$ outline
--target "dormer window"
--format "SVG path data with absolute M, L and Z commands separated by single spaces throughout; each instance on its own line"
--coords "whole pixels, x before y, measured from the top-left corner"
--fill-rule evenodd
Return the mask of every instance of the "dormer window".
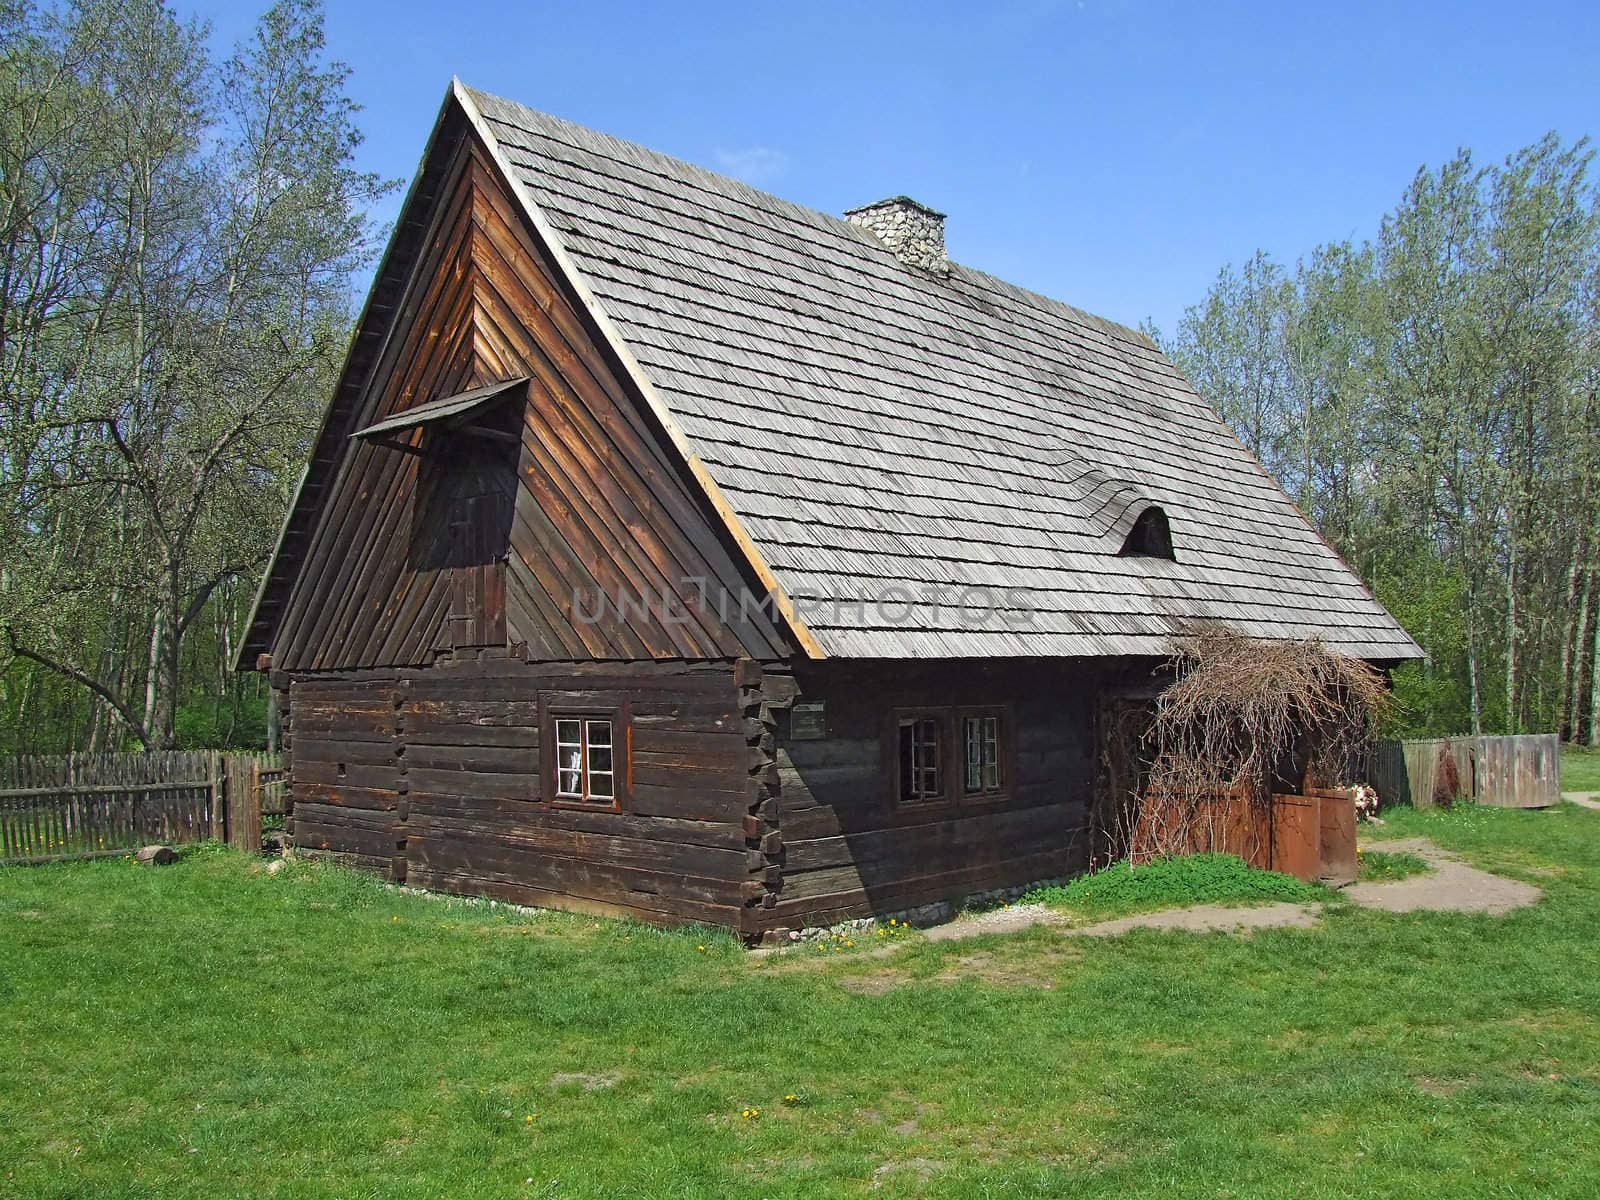
M 526 375 L 414 406 L 351 435 L 357 439 L 417 458 L 408 564 L 414 572 L 444 576 L 451 600 L 434 647 L 439 650 L 502 646 L 507 642 L 505 576 L 516 497 L 522 408 L 512 401 L 526 396 Z
M 1163 509 L 1157 506 L 1149 506 L 1141 512 L 1127 536 L 1119 552 L 1120 556 L 1161 558 L 1173 561 L 1175 557 L 1169 521 Z

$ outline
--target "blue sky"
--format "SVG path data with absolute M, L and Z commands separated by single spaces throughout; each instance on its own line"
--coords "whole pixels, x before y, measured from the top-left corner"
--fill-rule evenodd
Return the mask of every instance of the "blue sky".
M 353 66 L 352 93 L 365 106 L 362 166 L 409 179 L 450 77 L 733 175 L 795 201 L 832 212 L 902 192 L 949 213 L 946 238 L 953 258 L 1125 323 L 1152 317 L 1166 330 L 1202 295 L 1220 267 L 1262 248 L 1289 262 L 1323 240 L 1369 236 L 1420 164 L 1438 164 L 1464 145 L 1487 163 L 1556 128 L 1568 140 L 1600 129 L 1600 6 L 1486 4 L 1137 4 L 1114 0 L 1001 0 L 988 4 L 744 0 L 737 4 L 327 0 L 330 51 Z M 209 18 L 227 44 L 246 31 L 253 5 L 176 2 Z

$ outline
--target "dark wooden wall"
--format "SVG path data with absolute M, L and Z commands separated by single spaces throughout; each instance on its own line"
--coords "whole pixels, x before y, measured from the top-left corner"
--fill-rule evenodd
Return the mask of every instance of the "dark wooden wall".
M 411 671 L 297 678 L 291 684 L 289 755 L 292 775 L 294 841 L 305 850 L 335 852 L 421 887 L 658 922 L 701 921 L 740 928 L 759 893 L 745 828 L 753 787 L 732 664 L 533 665 L 493 656 Z M 540 700 L 600 706 L 626 702 L 630 707 L 632 773 L 624 812 L 554 808 L 545 804 L 540 738 Z
M 793 741 L 787 709 L 778 709 L 776 756 L 781 793 L 778 824 L 782 839 L 782 884 L 775 904 L 761 914 L 764 928 L 825 924 L 850 917 L 890 912 L 949 898 L 1076 872 L 1087 866 L 1087 820 L 1094 783 L 1094 704 L 1101 681 L 1093 668 L 1070 663 L 950 662 L 919 664 L 832 661 L 799 665 L 792 685 L 769 672 L 764 690 L 781 701 L 792 691 L 800 701 L 824 701 L 828 736 L 818 741 Z M 1012 778 L 1006 802 L 921 808 L 899 804 L 891 797 L 891 775 L 885 768 L 885 736 L 895 707 L 1009 705 L 1013 731 Z
M 273 568 L 271 666 L 295 672 L 426 665 L 440 649 L 485 642 L 523 647 L 526 658 L 544 660 L 772 659 L 789 653 L 782 634 L 763 614 L 742 619 L 737 598 L 748 582 L 727 534 L 622 372 L 472 132 L 445 130 L 425 170 L 430 198 L 401 214 L 402 228 L 424 227 L 406 287 L 397 301 L 366 318 L 387 328 L 359 402 L 350 403 L 341 428 L 324 431 L 315 464 L 319 513 L 312 535 L 296 535 L 294 554 Z M 452 522 L 429 498 L 427 455 L 449 452 L 449 438 L 433 431 L 415 437 L 421 456 L 347 434 L 429 400 L 525 374 L 528 388 L 507 397 L 506 429 L 519 435 L 502 571 L 440 557 L 438 542 L 460 543 L 459 530 L 417 528 L 420 520 Z M 295 576 L 284 602 L 281 574 Z

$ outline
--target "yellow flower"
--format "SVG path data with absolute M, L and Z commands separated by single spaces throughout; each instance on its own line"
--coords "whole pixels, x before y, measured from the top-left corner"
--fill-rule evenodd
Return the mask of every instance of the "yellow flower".
M 525 1122 L 532 1123 L 537 1115 L 538 1114 L 530 1114 L 525 1117 Z
M 706 953 L 707 947 L 703 944 L 697 946 L 697 950 L 702 953 Z

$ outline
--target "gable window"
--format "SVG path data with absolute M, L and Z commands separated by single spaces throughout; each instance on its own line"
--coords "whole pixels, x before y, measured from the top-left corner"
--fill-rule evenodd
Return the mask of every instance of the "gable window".
M 945 799 L 945 753 L 944 720 L 939 716 L 914 714 L 901 717 L 898 723 L 899 783 L 899 798 L 902 803 L 921 803 Z
M 620 809 L 627 787 L 629 764 L 629 734 L 625 709 L 575 710 L 562 708 L 547 712 L 544 727 L 545 752 L 550 763 L 545 777 L 546 795 L 556 805 Z
M 1004 784 L 1004 771 L 1001 752 L 1002 718 L 998 711 L 984 711 L 965 714 L 962 719 L 964 751 L 964 793 L 969 796 L 995 795 L 1001 792 Z

